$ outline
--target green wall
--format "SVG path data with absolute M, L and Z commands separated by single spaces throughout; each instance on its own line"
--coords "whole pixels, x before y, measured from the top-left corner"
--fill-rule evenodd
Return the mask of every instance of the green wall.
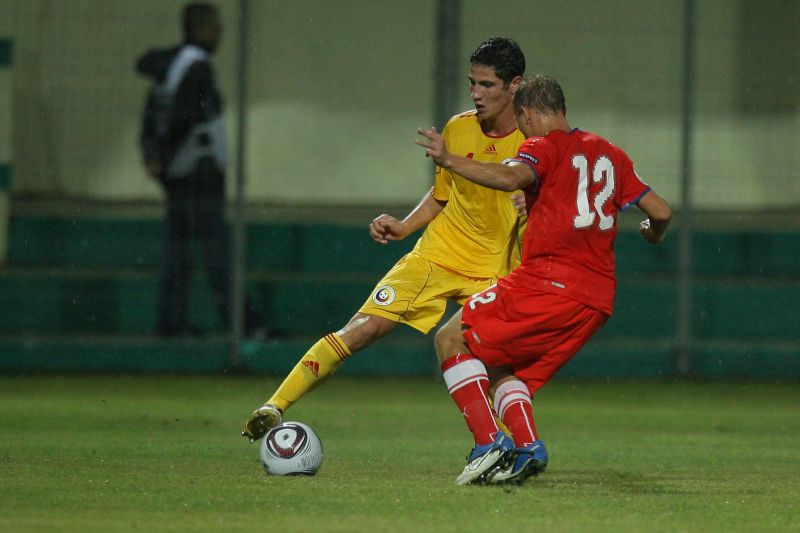
M 191 323 L 207 333 L 204 339 L 165 341 L 153 337 L 156 304 L 159 221 L 18 216 L 11 223 L 10 267 L 0 270 L 0 369 L 182 371 L 212 371 L 225 369 L 228 350 L 202 270 L 197 274 L 192 291 Z M 701 377 L 761 377 L 800 378 L 800 261 L 800 231 L 707 229 L 697 232 L 692 250 L 694 260 L 692 372 Z M 252 224 L 248 229 L 248 286 L 254 303 L 287 338 L 274 343 L 247 342 L 242 351 L 248 369 L 281 373 L 288 371 L 305 349 L 322 336 L 341 327 L 354 314 L 383 273 L 414 245 L 415 237 L 387 246 L 377 246 L 366 236 L 363 225 L 288 222 Z M 659 247 L 648 246 L 627 222 L 617 238 L 618 288 L 614 315 L 569 367 L 569 374 L 587 377 L 635 377 L 672 376 L 675 372 L 672 348 L 676 335 L 677 239 L 671 238 Z M 346 365 L 347 372 L 389 374 L 434 374 L 432 339 L 402 326 L 390 336 Z

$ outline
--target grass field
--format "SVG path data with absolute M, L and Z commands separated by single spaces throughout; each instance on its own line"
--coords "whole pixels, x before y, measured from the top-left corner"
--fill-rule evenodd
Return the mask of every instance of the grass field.
M 539 531 L 800 531 L 800 384 L 731 383 L 612 383 L 559 380 L 547 386 L 536 399 L 537 423 L 552 456 L 548 472 L 520 487 L 454 486 L 472 441 L 442 383 L 432 380 L 379 380 L 334 379 L 292 409 L 289 418 L 305 421 L 316 429 L 324 442 L 325 460 L 318 476 L 311 478 L 275 478 L 264 475 L 257 461 L 258 449 L 237 435 L 245 417 L 277 382 L 257 377 L 116 376 L 69 377 L 0 375 L 0 531 Z

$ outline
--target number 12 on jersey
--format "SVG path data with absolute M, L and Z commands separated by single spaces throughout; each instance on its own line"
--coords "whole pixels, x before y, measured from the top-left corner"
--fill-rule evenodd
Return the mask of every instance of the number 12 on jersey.
M 577 154 L 572 156 L 572 165 L 578 172 L 578 182 L 576 202 L 578 213 L 573 219 L 574 229 L 585 229 L 594 225 L 595 221 L 599 219 L 598 227 L 602 231 L 613 228 L 615 220 L 613 215 L 608 215 L 604 212 L 604 208 L 614 192 L 616 184 L 615 179 L 615 170 L 612 162 L 607 156 L 603 155 L 595 161 L 592 170 L 592 183 L 605 182 L 604 186 L 593 198 L 590 206 L 589 189 L 589 162 L 584 154 Z
M 469 305 L 470 309 L 475 310 L 476 308 L 476 304 L 486 304 L 494 302 L 496 298 L 496 293 L 488 289 L 482 293 L 477 294 L 472 296 L 469 301 Z

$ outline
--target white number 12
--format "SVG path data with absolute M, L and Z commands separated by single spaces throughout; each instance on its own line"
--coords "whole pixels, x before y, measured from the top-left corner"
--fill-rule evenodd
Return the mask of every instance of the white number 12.
M 597 184 L 605 179 L 605 186 L 593 199 L 593 210 L 591 209 L 588 191 L 589 186 L 588 163 L 586 156 L 580 154 L 572 156 L 572 165 L 578 172 L 577 205 L 578 213 L 573 220 L 574 227 L 579 230 L 592 226 L 599 214 L 599 230 L 610 230 L 614 225 L 614 217 L 604 214 L 603 208 L 615 190 L 615 176 L 613 162 L 606 156 L 601 156 L 594 164 L 592 175 L 592 181 Z
M 480 294 L 474 296 L 470 299 L 469 303 L 469 307 L 474 311 L 477 303 L 486 304 L 494 302 L 496 298 L 496 293 L 492 291 L 484 292 L 485 296 Z

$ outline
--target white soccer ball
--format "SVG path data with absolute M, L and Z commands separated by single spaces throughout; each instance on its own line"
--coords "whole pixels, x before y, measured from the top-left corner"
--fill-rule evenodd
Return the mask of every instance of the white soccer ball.
M 299 475 L 315 475 L 321 466 L 323 455 L 323 450 L 321 440 L 313 429 L 307 425 L 296 421 L 288 421 L 280 424 L 271 429 L 262 439 L 260 447 L 260 461 L 267 474 L 280 476 Z

